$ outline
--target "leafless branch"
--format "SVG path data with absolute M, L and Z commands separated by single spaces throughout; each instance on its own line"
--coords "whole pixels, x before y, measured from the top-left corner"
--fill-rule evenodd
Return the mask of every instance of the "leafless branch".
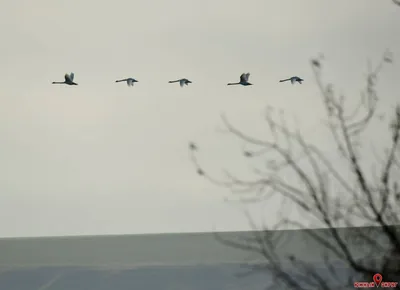
M 388 50 L 374 69 L 370 67 L 366 79 L 366 87 L 354 109 L 348 107 L 346 99 L 343 95 L 337 96 L 332 84 L 325 84 L 322 78 L 322 59 L 311 60 L 311 65 L 327 114 L 327 124 L 338 149 L 339 154 L 349 169 L 347 173 L 333 164 L 331 158 L 314 144 L 307 141 L 298 129 L 291 131 L 282 110 L 277 117 L 269 106 L 265 112 L 265 120 L 270 132 L 270 139 L 260 139 L 243 132 L 229 122 L 225 114 L 221 114 L 221 118 L 227 131 L 247 146 L 258 149 L 243 149 L 244 155 L 250 159 L 266 159 L 265 168 L 251 167 L 255 178 L 243 179 L 224 169 L 226 180 L 221 180 L 209 176 L 196 159 L 196 150 L 191 150 L 190 155 L 198 173 L 217 185 L 228 189 L 243 201 L 259 201 L 278 196 L 296 206 L 305 221 L 316 222 L 320 227 L 328 229 L 322 234 L 312 231 L 306 231 L 307 235 L 324 249 L 323 254 L 324 263 L 333 276 L 337 275 L 335 268 L 331 262 L 332 258 L 348 265 L 357 273 L 371 276 L 377 272 L 390 277 L 397 275 L 400 268 L 400 259 L 392 260 L 400 251 L 400 233 L 394 225 L 400 221 L 400 191 L 398 187 L 400 168 L 400 105 L 396 107 L 395 114 L 391 124 L 392 136 L 387 155 L 376 160 L 380 166 L 374 166 L 375 177 L 369 178 L 363 165 L 360 144 L 365 143 L 365 133 L 377 111 L 379 100 L 377 90 L 377 80 L 383 69 L 385 64 L 394 62 Z M 289 289 L 337 289 L 329 286 L 312 265 L 293 256 L 287 257 L 286 261 L 296 270 L 295 280 L 282 264 L 283 258 L 276 253 L 276 241 L 271 231 L 292 228 L 304 229 L 310 226 L 288 217 L 287 204 L 283 202 L 277 213 L 281 219 L 272 229 L 265 224 L 260 232 L 252 220 L 253 236 L 234 241 L 217 239 L 229 246 L 259 254 L 267 262 L 251 266 L 254 271 L 267 270 L 275 273 L 274 277 Z M 342 236 L 340 227 L 352 227 L 359 244 L 364 245 L 357 250 L 363 251 L 364 259 L 354 254 L 354 239 L 350 243 L 347 236 Z M 382 238 L 376 239 L 365 233 L 365 228 L 357 229 L 357 225 L 377 227 L 375 232 Z M 377 252 L 384 253 L 378 260 L 366 259 Z M 382 168 L 380 172 L 375 171 Z

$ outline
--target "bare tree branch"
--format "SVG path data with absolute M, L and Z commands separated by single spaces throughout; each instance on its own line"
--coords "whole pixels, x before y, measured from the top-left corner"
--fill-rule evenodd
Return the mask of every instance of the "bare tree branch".
M 370 277 L 378 272 L 387 277 L 399 277 L 400 269 L 400 232 L 394 225 L 400 221 L 400 191 L 398 184 L 400 177 L 400 105 L 396 107 L 395 114 L 391 124 L 392 137 L 385 157 L 378 157 L 371 179 L 363 166 L 361 144 L 365 143 L 366 131 L 371 124 L 377 111 L 379 100 L 376 87 L 378 77 L 382 72 L 385 64 L 394 62 L 391 55 L 387 50 L 377 66 L 369 69 L 366 79 L 366 87 L 354 109 L 348 107 L 346 99 L 343 95 L 337 96 L 332 85 L 322 82 L 322 59 L 311 59 L 311 64 L 327 115 L 326 123 L 336 145 L 339 154 L 349 171 L 345 172 L 332 163 L 332 158 L 314 144 L 307 142 L 299 129 L 290 130 L 282 110 L 276 118 L 273 108 L 268 107 L 265 112 L 265 120 L 270 132 L 270 139 L 266 140 L 248 135 L 231 124 L 225 114 L 220 115 L 228 132 L 244 143 L 244 155 L 249 158 L 266 159 L 264 168 L 250 167 L 254 177 L 250 179 L 243 179 L 235 175 L 228 170 L 224 170 L 226 181 L 210 177 L 197 161 L 195 150 L 191 150 L 191 158 L 198 172 L 214 184 L 228 189 L 242 201 L 250 202 L 267 200 L 276 196 L 282 199 L 281 207 L 276 211 L 280 221 L 271 228 L 264 224 L 260 231 L 248 215 L 253 232 L 251 238 L 247 237 L 235 241 L 216 238 L 226 245 L 259 254 L 265 262 L 250 266 L 253 271 L 273 271 L 276 282 L 288 289 L 336 289 L 350 286 L 349 281 L 342 285 L 331 286 L 316 270 L 313 265 L 292 255 L 284 258 L 277 254 L 277 238 L 272 231 L 290 228 L 306 229 L 310 226 L 290 218 L 287 208 L 287 201 L 296 206 L 305 222 L 314 223 L 327 230 L 320 233 L 306 230 L 306 234 L 322 248 L 322 259 L 333 278 L 338 276 L 332 261 L 340 261 L 346 264 L 356 273 Z M 343 236 L 341 227 L 351 227 L 353 235 L 356 239 Z M 357 225 L 375 227 L 373 234 L 381 237 L 377 239 L 363 228 L 356 228 Z M 284 267 L 285 263 L 291 265 L 291 273 Z M 360 245 L 357 249 L 358 255 L 354 250 L 354 243 Z M 371 259 L 377 253 L 383 253 L 378 257 Z M 259 149 L 248 150 L 248 146 Z M 376 152 L 375 156 L 383 156 Z

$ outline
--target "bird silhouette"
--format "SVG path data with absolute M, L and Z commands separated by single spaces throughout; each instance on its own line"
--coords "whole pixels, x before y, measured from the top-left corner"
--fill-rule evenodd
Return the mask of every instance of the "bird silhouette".
M 250 75 L 250 73 L 243 73 L 240 77 L 240 82 L 236 83 L 229 83 L 226 85 L 240 85 L 238 84 L 245 86 L 247 86 L 252 85 L 252 84 L 248 82 L 249 77 Z
M 302 81 L 305 81 L 299 77 L 295 76 L 292 77 L 287 79 L 280 80 L 280 82 L 290 81 L 288 80 L 290 80 L 293 85 L 296 81 L 297 82 L 301 84 L 302 84 Z
M 114 82 L 122 82 L 126 81 L 128 86 L 133 86 L 135 82 L 139 82 L 135 79 L 131 78 L 127 78 L 125 79 L 117 80 Z
M 174 83 L 179 82 L 179 83 L 182 88 L 185 84 L 188 85 L 189 83 L 193 83 L 191 81 L 185 78 L 184 78 L 182 79 L 181 79 L 173 81 L 169 81 L 169 83 Z
M 73 82 L 74 77 L 74 73 L 72 71 L 70 74 L 66 73 L 64 77 L 65 77 L 65 81 L 63 82 L 52 82 L 52 84 L 61 84 L 74 85 L 78 85 L 77 83 Z

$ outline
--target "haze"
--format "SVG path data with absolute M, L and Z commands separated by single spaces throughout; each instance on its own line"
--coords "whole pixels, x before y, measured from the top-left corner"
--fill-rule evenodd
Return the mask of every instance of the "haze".
M 400 24 L 400 10 L 389 1 L 266 0 L 140 1 L 47 0 L 29 1 L 5 1 L 1 2 L 0 21 L 2 44 L 0 48 L 0 142 L 0 237 L 147 233 L 152 232 L 182 232 L 248 229 L 248 224 L 239 208 L 223 201 L 228 192 L 211 184 L 197 175 L 188 156 L 187 143 L 192 140 L 199 145 L 202 163 L 214 174 L 221 174 L 221 168 L 246 166 L 240 151 L 241 143 L 217 131 L 222 128 L 219 114 L 224 111 L 232 122 L 251 134 L 264 134 L 262 111 L 267 104 L 299 117 L 304 132 L 329 151 L 330 141 L 318 131 L 323 111 L 309 62 L 311 58 L 323 53 L 325 57 L 325 79 L 338 85 L 347 96 L 358 96 L 364 80 L 368 57 L 375 63 L 388 47 L 393 53 L 396 62 L 400 46 L 398 31 Z M 379 86 L 383 112 L 392 106 L 399 96 L 398 67 L 397 63 L 386 68 Z M 51 85 L 51 81 L 62 81 L 66 72 L 74 72 L 78 86 Z M 227 86 L 227 82 L 237 82 L 242 72 L 250 72 L 251 87 Z M 297 74 L 305 80 L 301 86 L 277 81 Z M 167 81 L 188 77 L 193 83 L 182 88 Z M 261 207 L 267 219 L 273 219 L 275 203 Z M 131 77 L 139 81 L 133 88 L 114 80 Z

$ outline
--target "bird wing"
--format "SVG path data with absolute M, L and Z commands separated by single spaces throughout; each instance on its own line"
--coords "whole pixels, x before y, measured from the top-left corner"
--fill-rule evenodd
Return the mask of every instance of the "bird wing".
M 74 74 L 72 71 L 70 74 L 70 79 L 72 82 L 74 78 Z
M 250 74 L 251 73 L 243 73 L 240 77 L 240 82 L 247 82 L 249 78 Z
M 67 72 L 64 77 L 65 77 L 65 82 L 67 82 L 71 81 L 70 76 Z
M 133 80 L 131 79 L 127 79 L 127 82 L 128 86 L 133 86 Z
M 294 77 L 293 77 L 290 79 L 292 84 L 294 84 L 296 82 L 296 78 Z
M 186 80 L 182 79 L 180 81 L 179 79 L 180 86 L 183 87 L 185 83 L 185 81 Z

